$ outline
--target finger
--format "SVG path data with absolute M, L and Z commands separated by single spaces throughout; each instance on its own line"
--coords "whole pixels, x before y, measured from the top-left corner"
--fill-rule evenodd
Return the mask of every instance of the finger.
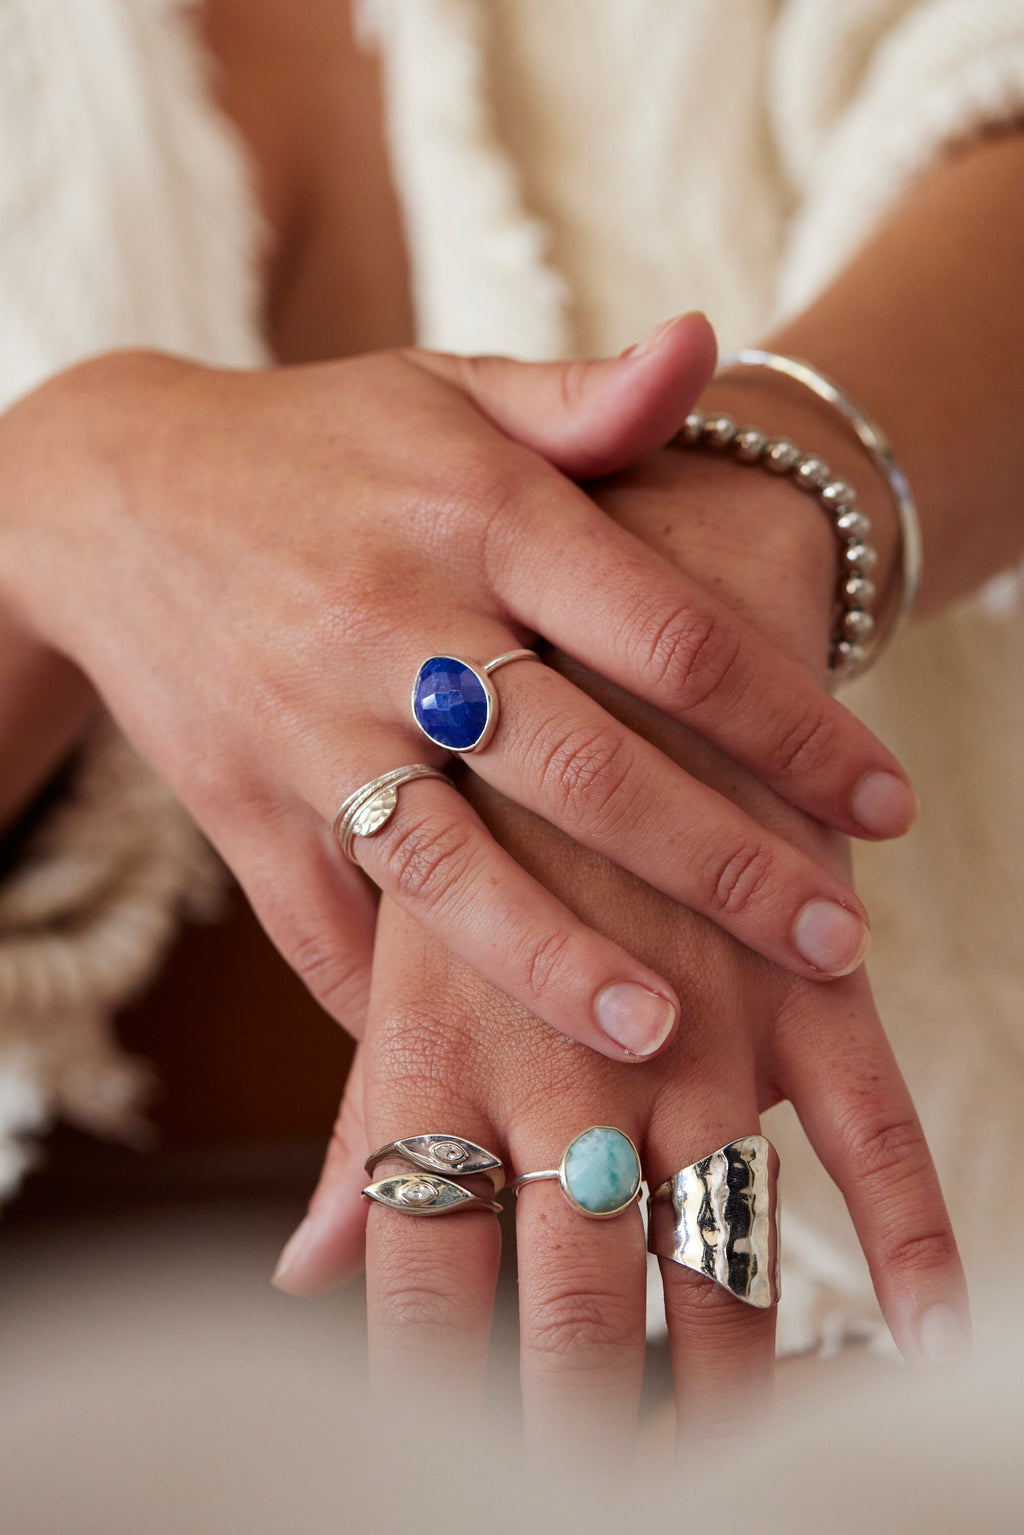
M 801 1009 L 789 1023 L 781 1042 L 782 1082 L 820 1159 L 844 1195 L 865 1254 L 883 1315 L 903 1356 L 913 1362 L 942 1362 L 965 1354 L 969 1348 L 970 1318 L 964 1274 L 936 1172 L 916 1111 L 872 1003 L 865 978 L 856 977 Z
M 586 497 L 567 498 L 563 484 L 553 480 L 550 495 L 541 488 L 511 504 L 504 519 L 495 519 L 488 548 L 489 572 L 495 591 L 519 626 L 544 638 L 590 669 L 689 726 L 798 807 L 852 836 L 889 837 L 905 833 L 916 817 L 916 799 L 901 765 L 867 728 L 817 684 L 802 666 L 779 652 L 730 609 L 596 510 Z
M 691 313 L 665 322 L 643 343 L 618 359 L 523 363 L 502 357 L 459 357 L 438 353 L 410 352 L 409 359 L 464 391 L 502 431 L 574 477 L 591 478 L 625 468 L 641 455 L 668 443 L 715 371 L 716 345 L 712 328 L 702 314 Z
M 520 1366 L 525 1432 L 533 1447 L 556 1452 L 579 1441 L 606 1467 L 629 1461 L 636 1428 L 645 1353 L 646 1258 L 642 1221 L 636 1205 L 608 1219 L 590 1219 L 568 1203 L 555 1180 L 522 1186 L 518 1196 L 516 1219 L 520 1296 Z M 562 1111 L 550 1116 L 550 1124 L 524 1126 L 511 1147 L 517 1172 L 557 1169 L 568 1144 L 589 1127 L 617 1124 L 613 1090 L 570 1118 Z M 636 1126 L 617 1126 L 635 1138 Z
M 361 1038 L 365 1030 L 376 914 L 376 897 L 357 871 L 340 858 L 328 826 L 308 808 L 282 797 L 280 802 L 242 810 L 219 826 L 215 840 L 218 850 L 235 873 L 268 936 L 317 1000 L 354 1038 Z
M 684 1457 L 697 1442 L 744 1433 L 762 1419 L 770 1403 L 774 1370 L 775 1309 L 762 1310 L 742 1301 L 712 1280 L 662 1256 L 660 1266 L 663 1281 L 676 1402 L 678 1447 Z M 649 1127 L 644 1164 L 651 1191 L 674 1174 L 734 1140 L 759 1132 L 757 1101 L 748 1046 L 746 1072 L 737 1060 L 742 1048 L 724 1049 L 725 1034 L 707 1024 L 696 1026 L 683 1043 L 686 1056 L 668 1089 L 662 1094 Z
M 465 800 L 452 789 L 429 779 L 404 784 L 396 811 L 380 831 L 354 840 L 353 851 L 374 882 L 451 952 L 467 962 L 473 970 L 560 1032 L 618 1061 L 628 1062 L 654 1054 L 671 1035 L 679 1011 L 675 994 L 661 977 L 585 924 L 500 847 Z
M 360 1046 L 354 1055 L 320 1179 L 309 1206 L 308 1213 L 287 1244 L 276 1267 L 272 1282 L 280 1289 L 295 1296 L 311 1296 L 336 1288 L 363 1269 L 365 1258 L 365 1234 L 368 1206 L 361 1193 L 367 1181 L 364 1164 L 370 1152 L 365 1129 L 362 1080 L 362 1055 Z
M 498 1220 L 483 1208 L 422 1218 L 372 1204 L 367 1221 L 367 1303 L 371 1374 L 376 1388 L 437 1390 L 438 1381 L 457 1386 L 471 1399 L 483 1386 L 500 1253 Z M 458 1003 L 451 993 L 443 955 L 424 955 L 414 977 L 385 964 L 378 966 L 370 1026 L 373 1043 L 372 1069 L 368 1066 L 365 1090 L 368 1130 L 374 1147 L 411 1135 L 435 1133 L 457 1135 L 493 1151 L 497 1140 L 492 1126 L 471 1098 L 467 1076 L 438 1066 L 451 1060 L 450 1040 L 461 1033 L 472 1039 L 471 1025 L 455 1015 Z M 401 934 L 403 918 L 384 902 L 381 949 L 387 954 L 390 930 Z M 375 1179 L 391 1171 L 412 1171 L 399 1161 L 374 1169 Z M 490 1184 L 484 1178 L 480 1192 L 486 1194 Z
M 689 908 L 703 914 L 757 952 L 801 976 L 820 980 L 848 973 L 862 962 L 870 938 L 864 909 L 851 889 L 810 857 L 768 831 L 729 800 L 687 774 L 555 671 L 538 665 L 516 665 L 501 672 L 501 712 L 494 740 L 472 760 L 477 772 L 502 793 L 540 815 L 576 841 L 606 856 Z

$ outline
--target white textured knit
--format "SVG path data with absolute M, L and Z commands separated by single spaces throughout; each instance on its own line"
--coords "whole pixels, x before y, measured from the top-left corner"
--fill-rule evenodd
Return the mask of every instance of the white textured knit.
M 259 226 L 239 145 L 211 103 L 204 69 L 178 8 L 165 0 L 5 0 L 0 7 L 0 408 L 65 366 L 115 347 L 150 346 L 224 364 L 253 365 L 265 359 L 256 324 Z M 30 1137 L 58 1115 L 97 1132 L 135 1136 L 142 1130 L 136 1107 L 144 1074 L 113 1047 L 110 1012 L 146 981 L 174 932 L 176 912 L 184 900 L 200 901 L 211 888 L 211 861 L 200 836 L 174 797 L 105 724 L 90 743 L 70 797 L 38 831 L 0 891 L 0 1196 L 14 1188 L 31 1159 Z
M 779 313 L 800 308 L 822 288 L 918 173 L 955 140 L 1019 118 L 1024 102 L 1024 2 L 1016 0 L 451 0 L 369 0 L 363 18 L 385 56 L 393 157 L 407 219 L 422 340 L 434 346 L 540 357 L 619 350 L 673 311 L 706 308 L 726 345 L 755 341 Z M 259 231 L 237 147 L 213 106 L 170 0 L 6 0 L 0 18 L 0 389 L 4 399 L 89 351 L 142 342 L 225 362 L 259 362 L 253 270 Z M 1019 682 L 1024 626 L 1011 582 L 1001 624 L 968 610 L 906 635 L 885 664 L 850 695 L 908 764 L 925 801 L 920 827 L 899 846 L 868 850 L 858 877 L 874 916 L 876 985 L 897 1049 L 927 1123 L 975 1283 L 1024 1259 L 1024 1221 L 1006 1219 L 1004 1190 L 988 1170 L 1013 1167 L 1024 1076 L 1024 960 L 1018 934 L 1024 843 L 1024 723 Z M 15 1170 L 14 1134 L 35 1128 L 56 1108 L 84 1112 L 68 1082 L 78 1061 L 89 1063 L 88 1115 L 114 1126 L 124 1077 L 103 1041 L 102 1015 L 166 933 L 175 899 L 189 882 L 194 836 L 167 794 L 112 742 L 111 798 L 84 796 L 95 854 L 117 806 L 138 796 L 131 855 L 110 840 L 110 888 L 128 891 L 124 970 L 103 970 L 104 909 L 82 885 L 81 950 L 61 961 L 30 1007 L 20 900 L 36 890 L 34 941 L 44 945 L 47 914 L 58 910 L 68 857 L 59 822 L 45 830 L 0 911 L 0 1132 L 0 1188 Z M 876 1326 L 877 1316 L 847 1217 L 791 1120 L 774 1110 L 768 1130 L 780 1145 L 785 1171 L 783 1347 L 821 1345 Z M 130 868 L 151 867 L 135 894 Z

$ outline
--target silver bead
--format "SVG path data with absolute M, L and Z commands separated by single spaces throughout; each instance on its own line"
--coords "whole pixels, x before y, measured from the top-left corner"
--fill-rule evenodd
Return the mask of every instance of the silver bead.
M 683 446 L 693 446 L 700 442 L 704 431 L 705 419 L 701 413 L 695 411 L 688 414 L 681 429 L 676 435 L 675 441 Z
M 794 470 L 793 477 L 796 483 L 802 488 L 810 492 L 821 490 L 831 479 L 831 471 L 823 461 L 813 456 L 809 456 L 801 459 Z
M 820 492 L 820 498 L 823 505 L 829 510 L 843 512 L 854 509 L 856 504 L 856 494 L 852 487 L 840 480 L 834 480 L 825 485 Z
M 738 431 L 732 445 L 734 456 L 739 462 L 752 464 L 759 461 L 763 454 L 768 442 L 767 436 L 755 428 L 747 427 Z
M 866 652 L 863 646 L 853 641 L 841 640 L 833 648 L 829 668 L 834 676 L 847 676 L 857 671 L 866 659 Z
M 840 560 L 843 567 L 856 574 L 870 574 L 877 562 L 877 555 L 872 546 L 859 542 L 845 543 L 840 552 Z
M 843 512 L 836 519 L 835 525 L 837 532 L 848 539 L 854 539 L 862 541 L 866 538 L 871 528 L 870 520 L 863 514 L 852 509 Z
M 705 423 L 704 439 L 707 446 L 714 450 L 722 451 L 730 447 L 737 433 L 736 423 L 729 416 L 721 415 L 714 417 L 708 418 Z
M 875 623 L 874 619 L 870 613 L 859 609 L 850 609 L 842 615 L 841 628 L 846 639 L 862 643 L 868 640 L 874 631 Z
M 842 595 L 851 606 L 866 609 L 870 609 L 875 599 L 876 593 L 876 587 L 874 582 L 865 577 L 857 575 L 851 575 L 842 584 Z
M 802 456 L 799 449 L 790 441 L 783 439 L 777 439 L 768 443 L 764 452 L 763 461 L 766 468 L 778 474 L 785 474 L 791 471 L 799 461 Z

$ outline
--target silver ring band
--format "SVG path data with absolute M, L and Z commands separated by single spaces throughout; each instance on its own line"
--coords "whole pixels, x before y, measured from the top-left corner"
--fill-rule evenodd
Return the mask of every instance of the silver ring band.
M 518 660 L 532 660 L 539 661 L 539 657 L 534 650 L 525 648 L 517 648 L 504 653 L 484 665 L 483 669 L 485 673 L 491 674 L 503 666 Z
M 650 1194 L 648 1248 L 653 1253 L 715 1281 L 739 1299 L 762 1310 L 776 1305 L 780 1295 L 777 1209 L 778 1155 L 768 1139 L 754 1134 L 732 1142 L 672 1175 Z
M 397 805 L 397 792 L 401 785 L 419 778 L 432 778 L 452 782 L 445 773 L 432 765 L 417 763 L 396 769 L 371 780 L 350 794 L 341 805 L 332 824 L 332 832 L 337 839 L 346 858 L 353 863 L 358 863 L 352 852 L 352 841 L 356 835 L 371 836 L 380 831 L 390 819 Z
M 491 1180 L 495 1194 L 504 1186 L 505 1178 L 503 1163 L 490 1152 L 465 1138 L 442 1132 L 435 1132 L 393 1141 L 373 1151 L 364 1164 L 366 1173 L 371 1174 L 378 1163 L 388 1157 L 397 1157 L 423 1171 L 449 1178 L 461 1178 L 483 1174 Z

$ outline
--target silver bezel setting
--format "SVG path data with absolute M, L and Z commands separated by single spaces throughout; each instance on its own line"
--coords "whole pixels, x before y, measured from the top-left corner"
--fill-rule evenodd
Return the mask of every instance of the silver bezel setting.
M 588 1127 L 572 1139 L 565 1149 L 555 1175 L 563 1195 L 572 1208 L 588 1219 L 602 1220 L 615 1218 L 636 1203 L 642 1196 L 641 1190 L 642 1176 L 639 1153 L 631 1138 L 617 1127 L 606 1125 L 593 1125 Z M 627 1200 L 611 1210 L 595 1212 L 587 1209 L 578 1202 L 569 1189 L 566 1177 L 566 1163 L 573 1146 L 585 1136 L 598 1129 L 608 1131 L 619 1136 L 628 1143 L 634 1155 L 637 1171 L 637 1183 L 634 1191 Z

